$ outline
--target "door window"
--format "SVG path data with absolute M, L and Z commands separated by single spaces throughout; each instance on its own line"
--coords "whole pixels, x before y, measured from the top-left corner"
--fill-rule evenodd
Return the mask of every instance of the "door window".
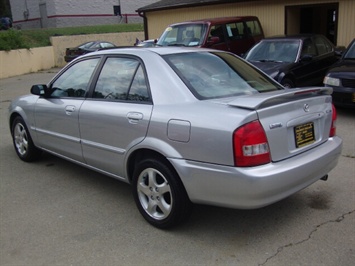
M 226 24 L 227 31 L 228 35 L 229 38 L 233 40 L 242 39 L 244 36 L 244 23 L 242 22 L 238 22 L 236 23 L 232 23 Z
M 255 21 L 248 21 L 246 22 L 246 26 L 247 30 L 246 31 L 252 36 L 257 36 L 262 34 L 261 32 L 261 28 L 259 23 L 258 22 L 258 21 L 253 20 Z
M 302 56 L 306 55 L 317 56 L 317 52 L 316 48 L 314 44 L 311 40 L 312 39 L 305 39 L 303 42 L 302 50 L 301 55 Z
M 66 70 L 59 78 L 55 80 L 51 87 L 53 91 L 51 95 L 53 97 L 69 97 L 84 98 L 88 89 L 88 86 L 91 79 L 93 73 L 99 61 L 99 58 L 90 59 L 78 62 Z
M 220 42 L 225 42 L 225 39 L 223 29 L 223 25 L 213 25 L 215 26 L 211 26 L 210 33 L 209 32 L 209 37 L 219 37 Z
M 112 58 L 108 58 L 103 67 L 97 82 L 93 96 L 95 98 L 114 100 L 136 101 L 145 102 L 150 100 L 147 83 L 146 80 L 142 65 L 138 60 L 130 58 L 121 58 L 116 57 Z
M 324 38 L 320 36 L 316 36 L 314 40 L 316 48 L 317 48 L 318 54 L 318 55 L 322 55 L 327 53 L 332 52 L 332 47 L 330 43 Z

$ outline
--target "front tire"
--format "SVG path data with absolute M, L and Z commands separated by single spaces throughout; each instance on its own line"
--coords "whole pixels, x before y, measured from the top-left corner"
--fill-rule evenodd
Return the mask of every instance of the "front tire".
M 13 144 L 16 152 L 19 158 L 24 161 L 29 162 L 36 160 L 40 157 L 42 151 L 35 147 L 27 127 L 22 117 L 16 117 L 13 122 L 12 125 L 12 132 L 11 130 L 13 140 Z
M 142 215 L 149 223 L 158 228 L 164 229 L 173 227 L 181 223 L 189 217 L 192 208 L 192 204 L 190 201 L 178 175 L 171 166 L 157 159 L 152 158 L 150 159 L 146 159 L 138 163 L 134 171 L 132 183 L 134 199 L 139 210 Z

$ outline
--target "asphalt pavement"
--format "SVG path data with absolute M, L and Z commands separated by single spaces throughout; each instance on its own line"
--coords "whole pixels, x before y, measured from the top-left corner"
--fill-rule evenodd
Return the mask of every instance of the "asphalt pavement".
M 12 99 L 19 95 L 29 93 L 31 85 L 47 83 L 59 69 L 49 70 L 0 80 L 0 266 L 39 265 L 253 265 L 312 265 L 347 266 L 354 265 L 355 255 L 355 110 L 338 109 L 337 134 L 343 138 L 344 146 L 338 166 L 330 172 L 328 182 L 320 181 L 282 201 L 267 207 L 255 210 L 238 210 L 196 205 L 191 217 L 187 223 L 173 230 L 159 230 L 149 225 L 141 216 L 135 206 L 129 185 L 94 172 L 53 156 L 49 155 L 34 163 L 26 163 L 19 160 L 13 148 L 7 118 L 7 109 Z

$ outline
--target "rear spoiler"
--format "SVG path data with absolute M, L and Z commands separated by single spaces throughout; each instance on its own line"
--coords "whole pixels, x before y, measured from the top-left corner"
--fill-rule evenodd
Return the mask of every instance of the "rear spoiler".
M 319 95 L 332 95 L 333 89 L 329 87 L 304 87 L 306 88 L 287 89 L 280 91 L 276 91 L 268 93 L 262 93 L 250 95 L 239 97 L 227 103 L 227 105 L 247 109 L 254 110 L 269 106 L 291 101 L 302 98 Z

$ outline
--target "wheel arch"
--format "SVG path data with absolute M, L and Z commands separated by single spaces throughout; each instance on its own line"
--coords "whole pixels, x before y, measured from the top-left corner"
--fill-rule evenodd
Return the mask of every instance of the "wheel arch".
M 9 119 L 9 127 L 11 135 L 12 135 L 12 129 L 14 121 L 17 117 L 20 117 L 25 120 L 21 114 L 17 112 L 14 112 L 10 114 Z
M 152 158 L 157 159 L 163 162 L 170 168 L 177 173 L 177 172 L 173 166 L 165 156 L 159 152 L 151 149 L 146 148 L 142 148 L 134 151 L 130 154 L 127 160 L 126 164 L 126 168 L 127 178 L 130 184 L 132 181 L 133 175 L 135 167 L 135 166 L 138 162 L 143 160 L 147 158 Z M 180 180 L 181 182 L 181 177 Z

